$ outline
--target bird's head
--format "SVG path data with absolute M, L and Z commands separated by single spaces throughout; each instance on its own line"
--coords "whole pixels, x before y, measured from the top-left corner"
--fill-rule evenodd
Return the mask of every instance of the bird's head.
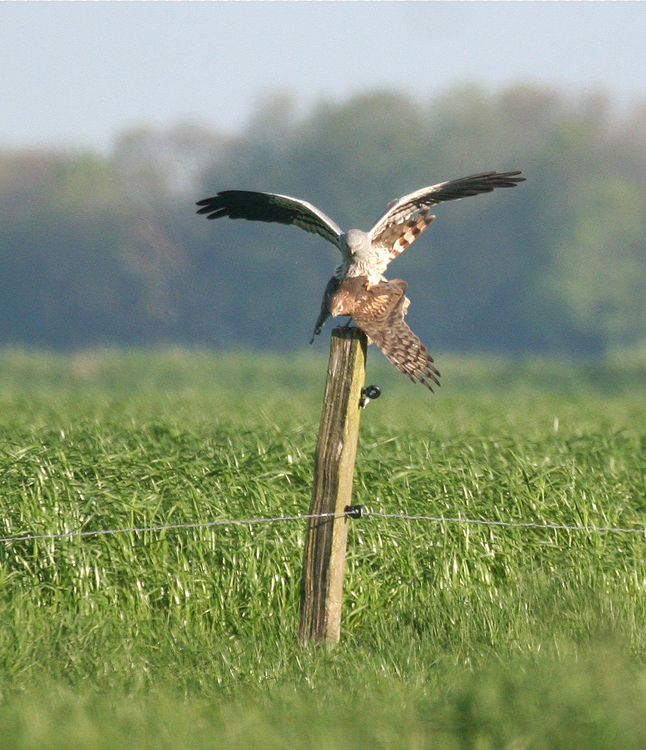
M 367 233 L 357 229 L 350 229 L 342 235 L 342 250 L 347 257 L 355 257 L 361 260 L 366 257 L 371 246 L 370 236 Z

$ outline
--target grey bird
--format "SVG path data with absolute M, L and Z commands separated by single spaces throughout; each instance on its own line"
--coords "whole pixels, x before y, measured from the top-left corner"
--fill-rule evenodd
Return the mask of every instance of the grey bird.
M 293 225 L 322 237 L 340 249 L 342 259 L 326 288 L 320 313 L 313 334 L 318 335 L 328 316 L 351 315 L 357 325 L 405 374 L 431 388 L 425 378 L 429 377 L 436 383 L 439 375 L 427 350 L 403 320 L 410 302 L 405 295 L 406 283 L 400 279 L 389 281 L 384 276 L 387 266 L 423 233 L 436 217 L 430 213 L 431 207 L 440 203 L 489 192 L 497 188 L 511 188 L 526 180 L 520 171 L 485 172 L 423 188 L 390 202 L 382 215 L 368 232 L 356 229 L 343 232 L 337 224 L 316 207 L 306 201 L 279 194 L 239 190 L 222 191 L 213 197 L 198 201 L 198 212 L 210 220 L 225 217 Z M 348 295 L 354 295 L 354 303 L 348 302 Z M 379 294 L 369 292 L 377 285 Z M 350 281 L 361 277 L 361 284 Z M 412 348 L 416 356 L 409 356 Z

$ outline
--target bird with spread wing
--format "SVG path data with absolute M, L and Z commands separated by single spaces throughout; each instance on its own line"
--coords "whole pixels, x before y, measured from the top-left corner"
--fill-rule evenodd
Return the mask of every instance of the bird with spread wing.
M 387 280 L 384 275 L 388 265 L 423 233 L 436 217 L 430 213 L 431 207 L 439 203 L 490 192 L 497 188 L 510 188 L 525 180 L 520 171 L 485 172 L 423 188 L 391 202 L 385 212 L 368 233 L 354 228 L 343 232 L 338 225 L 313 205 L 302 200 L 278 194 L 238 190 L 228 190 L 198 202 L 198 213 L 209 219 L 224 217 L 293 225 L 322 237 L 340 249 L 342 259 L 326 288 L 313 335 L 319 334 L 325 321 L 331 316 L 349 315 L 372 343 L 377 344 L 389 360 L 413 381 L 417 380 L 432 390 L 429 380 L 439 385 L 439 374 L 426 347 L 405 322 L 404 317 L 410 303 L 405 293 L 407 285 L 402 279 Z

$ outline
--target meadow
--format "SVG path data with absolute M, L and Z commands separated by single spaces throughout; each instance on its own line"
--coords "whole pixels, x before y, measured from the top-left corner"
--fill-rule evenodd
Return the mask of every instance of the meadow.
M 646 523 L 646 368 L 639 359 L 581 364 L 552 361 L 438 356 L 443 384 L 434 396 L 400 376 L 376 351 L 369 350 L 368 382 L 380 384 L 383 394 L 363 414 L 353 500 L 375 511 L 462 519 L 438 522 L 369 517 L 350 522 L 342 641 L 334 650 L 297 643 L 300 574 L 305 521 L 143 531 L 64 538 L 12 539 L 18 537 L 304 514 L 308 510 L 313 457 L 326 369 L 325 345 L 317 353 L 280 356 L 172 350 L 119 352 L 102 349 L 65 355 L 9 350 L 0 353 L 0 589 L 0 748 L 175 749 L 382 748 L 462 750 L 646 748 L 646 538 L 640 533 L 488 526 L 465 523 L 467 519 L 643 529 Z

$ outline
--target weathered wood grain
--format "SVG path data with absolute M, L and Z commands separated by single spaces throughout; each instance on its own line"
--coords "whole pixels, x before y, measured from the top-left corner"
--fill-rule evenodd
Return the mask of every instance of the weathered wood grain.
M 352 501 L 352 486 L 359 430 L 361 392 L 364 384 L 367 342 L 365 335 L 357 328 L 337 328 L 332 333 L 326 385 L 315 459 L 313 491 L 310 514 L 331 513 L 341 514 Z M 333 644 L 340 639 L 341 616 L 346 550 L 348 519 L 344 517 L 310 519 L 305 546 L 301 595 L 301 614 L 299 634 L 301 641 L 323 641 Z

